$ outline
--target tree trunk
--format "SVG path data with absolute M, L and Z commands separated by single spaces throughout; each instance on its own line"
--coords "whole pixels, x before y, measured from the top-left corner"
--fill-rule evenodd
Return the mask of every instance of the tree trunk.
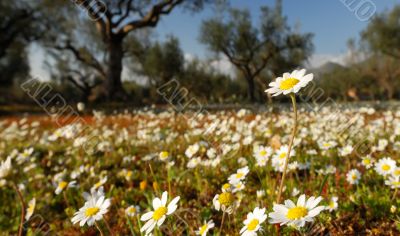
M 108 101 L 113 100 L 127 100 L 127 95 L 124 89 L 123 89 L 121 77 L 122 75 L 123 48 L 123 37 L 117 36 L 113 36 L 108 43 L 108 48 L 107 75 L 106 80 L 104 84 L 104 90 Z
M 248 98 L 251 103 L 255 103 L 256 102 L 255 95 L 255 87 L 254 78 L 250 76 L 246 76 L 247 81 L 248 85 Z

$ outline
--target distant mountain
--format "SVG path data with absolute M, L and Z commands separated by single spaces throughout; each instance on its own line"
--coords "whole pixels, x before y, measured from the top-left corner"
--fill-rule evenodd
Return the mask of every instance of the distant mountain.
M 347 67 L 341 65 L 337 63 L 331 62 L 327 62 L 319 67 L 310 69 L 310 73 L 311 72 L 318 75 L 329 73 L 333 71 L 339 69 L 343 69 Z

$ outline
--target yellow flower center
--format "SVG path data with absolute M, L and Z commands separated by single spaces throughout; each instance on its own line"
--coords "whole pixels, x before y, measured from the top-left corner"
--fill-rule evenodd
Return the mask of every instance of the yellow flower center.
M 222 188 L 222 189 L 227 190 L 232 186 L 228 183 L 227 183 L 223 185 Z
M 284 152 L 280 154 L 279 157 L 280 159 L 284 159 L 287 155 L 287 154 L 288 153 Z
M 87 217 L 91 217 L 95 215 L 99 212 L 100 209 L 97 207 L 90 207 L 92 208 L 87 208 L 85 211 L 85 216 Z
M 169 152 L 165 151 L 164 151 L 162 152 L 161 152 L 159 156 L 160 156 L 160 159 L 165 159 L 169 157 Z
M 365 165 L 369 165 L 371 163 L 370 159 L 364 159 L 363 162 Z
M 61 181 L 58 185 L 59 188 L 63 190 L 64 189 L 65 189 L 68 184 L 67 182 L 63 181 Z
M 209 225 L 206 224 L 204 225 L 200 228 L 200 233 L 199 231 L 200 235 L 204 234 L 207 229 L 207 226 Z
M 392 185 L 398 187 L 396 186 L 400 186 L 400 182 L 399 181 L 396 181 L 392 182 Z
M 98 182 L 93 186 L 96 188 L 96 189 L 102 186 L 103 183 L 100 181 Z
M 391 167 L 389 166 L 391 165 L 385 164 L 382 165 L 382 170 L 387 171 L 389 171 Z
M 331 201 L 330 200 L 329 206 L 330 208 L 334 208 L 335 204 L 335 202 Z
M 157 221 L 158 220 L 162 218 L 167 212 L 168 208 L 167 210 L 167 207 L 161 206 L 163 207 L 160 207 L 154 211 L 153 218 L 153 219 Z
M 29 204 L 27 212 L 31 214 L 34 212 L 35 205 L 33 204 Z
M 228 206 L 232 204 L 234 199 L 233 195 L 232 194 L 228 192 L 225 192 L 220 194 L 218 199 L 221 205 Z
M 399 176 L 400 174 L 400 169 L 396 169 L 393 174 L 396 176 Z
M 264 150 L 262 150 L 258 153 L 262 156 L 264 156 L 268 153 Z
M 281 81 L 280 85 L 280 89 L 283 90 L 287 90 L 291 89 L 297 84 L 301 81 L 295 78 L 289 78 L 287 79 L 286 79 L 282 81 Z
M 237 180 L 238 179 L 242 178 L 244 174 L 242 173 L 237 173 L 236 176 Z
M 255 219 L 251 220 L 249 224 L 247 226 L 247 230 L 251 231 L 255 230 L 259 223 L 259 220 L 258 219 Z
M 358 175 L 354 174 L 351 176 L 352 180 L 357 180 L 357 176 Z
M 296 220 L 301 218 L 307 215 L 308 213 L 308 212 L 307 208 L 299 206 L 297 207 L 296 207 L 289 209 L 287 214 L 286 217 L 290 220 Z
M 130 207 L 128 210 L 128 212 L 134 214 L 132 213 L 136 213 L 136 208 L 134 207 Z

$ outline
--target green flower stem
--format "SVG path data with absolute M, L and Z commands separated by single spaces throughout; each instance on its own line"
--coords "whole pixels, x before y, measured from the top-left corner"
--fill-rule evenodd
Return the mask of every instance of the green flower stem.
M 281 200 L 282 191 L 285 179 L 289 161 L 290 155 L 294 140 L 297 130 L 297 112 L 296 99 L 294 94 L 292 93 L 290 96 L 292 101 L 294 116 L 294 125 L 288 149 L 287 156 L 285 160 L 284 168 L 281 180 L 277 198 L 276 200 L 276 204 L 279 204 Z
M 22 194 L 17 185 L 13 182 L 12 181 L 12 185 L 14 189 L 17 193 L 20 201 L 21 203 L 21 218 L 18 232 L 18 236 L 22 236 L 23 234 L 24 227 L 23 226 L 25 218 L 25 213 L 26 205 L 23 198 Z

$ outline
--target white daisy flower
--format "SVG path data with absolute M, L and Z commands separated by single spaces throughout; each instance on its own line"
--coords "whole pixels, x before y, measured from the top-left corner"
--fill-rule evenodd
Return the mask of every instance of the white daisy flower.
M 330 213 L 331 212 L 337 209 L 338 207 L 338 197 L 334 196 L 330 199 L 328 206 L 327 204 L 326 209 L 327 211 L 328 209 Z
M 265 194 L 265 190 L 257 190 L 256 193 L 258 199 L 260 199 L 264 197 L 266 193 Z
M 36 199 L 34 198 L 29 201 L 28 206 L 26 210 L 25 220 L 28 221 L 30 219 L 34 212 L 36 205 Z
M 161 226 L 165 220 L 167 215 L 171 215 L 177 208 L 177 202 L 179 201 L 180 197 L 176 197 L 167 205 L 168 196 L 168 192 L 164 191 L 161 198 L 162 199 L 158 198 L 153 199 L 153 205 L 154 211 L 152 211 L 148 212 L 141 216 L 141 221 L 147 221 L 140 230 L 142 232 L 146 231 L 146 235 L 148 235 L 152 232 L 156 225 Z
M 237 170 L 236 174 L 232 174 L 228 179 L 230 184 L 234 184 L 239 182 L 245 179 L 246 175 L 249 173 L 249 169 L 248 166 L 246 166 Z
M 346 180 L 352 185 L 356 185 L 358 184 L 361 177 L 361 176 L 360 172 L 356 169 L 353 169 L 349 171 L 346 175 Z
M 205 224 L 200 227 L 198 231 L 195 231 L 196 235 L 205 236 L 206 236 L 209 230 L 215 227 L 215 225 L 213 221 L 214 220 L 209 220 L 211 221 L 205 222 Z
M 288 146 L 286 145 L 282 146 L 280 148 L 273 157 L 272 161 L 273 165 L 284 164 L 287 156 L 288 150 Z M 291 157 L 295 156 L 295 152 L 296 153 L 294 149 L 292 149 L 290 154 L 290 158 Z
M 103 186 L 107 181 L 108 179 L 106 175 L 105 177 L 99 180 L 92 188 L 94 190 L 96 190 Z
M 170 157 L 170 153 L 167 151 L 163 151 L 159 153 L 159 158 L 161 161 L 165 161 L 169 159 Z
M 213 199 L 213 203 L 214 207 L 217 211 L 221 210 L 224 212 L 228 212 L 226 213 L 231 214 L 233 211 L 235 198 L 233 194 L 230 192 L 224 192 L 220 194 L 216 194 L 214 198 Z
M 265 214 L 266 209 L 264 208 L 260 209 L 259 207 L 256 207 L 253 212 L 248 213 L 246 220 L 244 222 L 245 226 L 240 230 L 240 234 L 243 236 L 256 236 L 258 231 L 262 229 L 261 225 L 267 218 L 267 214 Z
M 244 182 L 240 181 L 239 181 L 235 183 L 234 182 L 232 191 L 233 193 L 238 192 L 244 189 L 245 187 L 245 186 Z
M 93 192 L 89 197 L 88 193 L 83 194 L 86 201 L 84 206 L 80 208 L 78 212 L 76 212 L 71 220 L 73 224 L 79 223 L 82 228 L 86 223 L 89 227 L 90 226 L 94 225 L 95 221 L 98 221 L 102 219 L 104 214 L 106 214 L 111 203 L 110 199 L 106 199 L 102 190 L 96 191 L 90 190 Z
M 400 188 L 400 179 L 399 177 L 391 176 L 385 181 L 385 184 L 389 186 L 393 189 L 395 189 Z
M 134 206 L 132 205 L 128 207 L 125 210 L 125 214 L 130 217 L 134 217 L 135 216 L 139 213 L 140 209 L 140 207 L 138 206 Z
M 309 82 L 313 80 L 313 74 L 307 74 L 306 76 L 306 71 L 307 70 L 304 69 L 300 70 L 295 70 L 291 73 L 285 73 L 284 72 L 283 77 L 278 77 L 275 81 L 270 83 L 269 86 L 272 87 L 264 91 L 271 94 L 273 94 L 273 96 L 277 96 L 283 93 L 285 95 L 292 93 L 297 93 L 302 88 L 306 86 Z
M 293 197 L 297 196 L 300 192 L 295 186 L 292 191 L 292 197 Z
M 270 220 L 269 222 L 273 224 L 288 225 L 292 226 L 296 228 L 300 228 L 304 226 L 306 222 L 312 222 L 316 216 L 326 207 L 322 206 L 317 206 L 323 198 L 321 197 L 316 198 L 311 196 L 307 201 L 304 194 L 299 197 L 296 205 L 291 200 L 287 200 L 282 204 L 274 204 L 273 209 L 275 211 L 269 214 Z
M 55 185 L 57 186 L 55 192 L 56 195 L 60 194 L 62 191 L 68 188 L 75 187 L 76 185 L 76 181 L 67 182 L 62 180 L 60 181 Z
M 192 145 L 191 145 L 186 149 L 185 154 L 188 158 L 191 158 L 192 157 L 199 151 L 200 147 L 197 143 Z
M 378 161 L 375 165 L 375 171 L 379 174 L 383 176 L 391 175 L 396 168 L 396 163 L 393 159 L 386 157 L 388 158 L 383 158 Z
M 7 177 L 11 172 L 12 168 L 11 162 L 11 158 L 9 155 L 6 160 L 1 162 L 0 169 L 0 179 L 3 178 Z
M 255 156 L 257 162 L 257 166 L 265 166 L 273 152 L 272 148 L 268 147 L 260 146 L 256 146 L 253 151 L 253 155 Z
M 367 168 L 365 169 L 369 169 L 373 166 L 374 160 L 371 156 L 368 155 L 368 156 L 362 158 L 361 164 Z

